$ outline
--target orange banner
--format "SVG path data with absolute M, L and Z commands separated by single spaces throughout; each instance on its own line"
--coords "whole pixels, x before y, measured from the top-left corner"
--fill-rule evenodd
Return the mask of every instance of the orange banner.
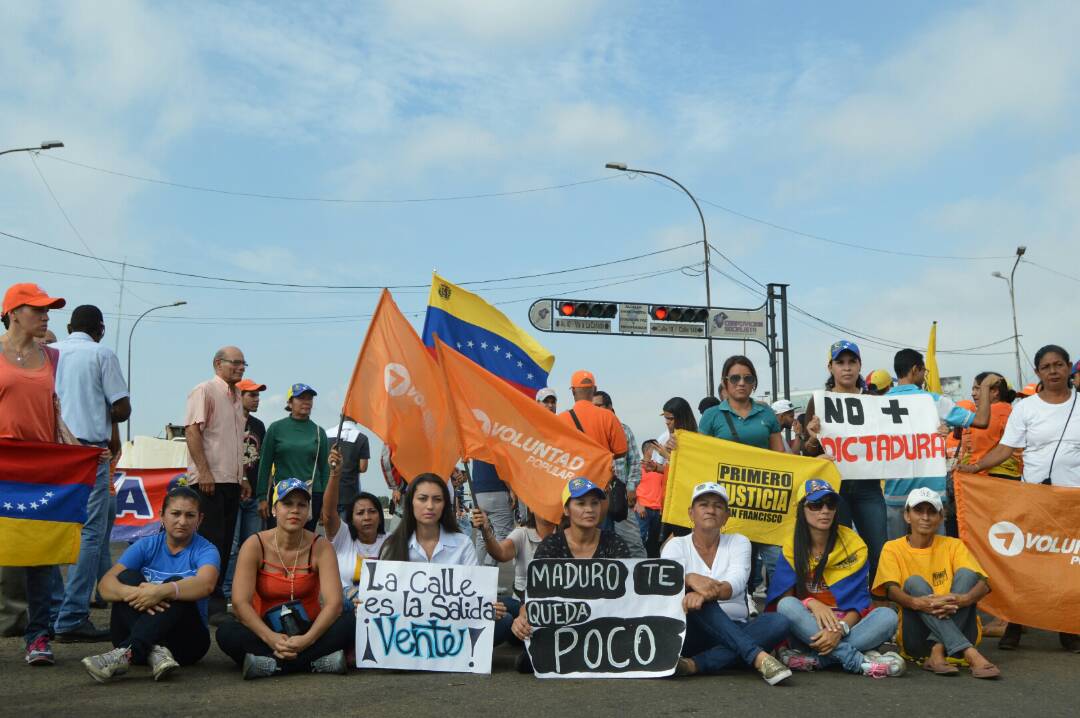
M 1058 632 L 1080 633 L 1080 531 L 1080 490 L 958 473 L 954 476 L 961 538 L 988 573 L 991 593 L 980 602 L 980 607 L 1011 622 Z
M 583 475 L 604 488 L 612 476 L 612 457 L 609 451 L 582 433 L 564 423 L 542 405 L 524 395 L 509 384 L 440 341 L 436 340 L 437 353 L 449 390 L 451 407 L 457 420 L 464 455 L 494 464 L 500 478 L 507 482 L 522 501 L 544 519 L 556 523 L 562 519 L 561 492 L 567 480 Z
M 343 413 L 376 433 L 391 450 L 395 467 L 409 480 L 428 471 L 447 479 L 459 457 L 459 447 L 454 420 L 450 413 L 443 380 L 437 363 L 398 308 L 389 291 L 383 290 L 359 355 L 345 398 Z

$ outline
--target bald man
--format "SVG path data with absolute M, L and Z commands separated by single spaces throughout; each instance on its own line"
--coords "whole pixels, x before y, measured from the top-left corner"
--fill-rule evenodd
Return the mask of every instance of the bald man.
M 198 532 L 218 548 L 222 567 L 227 563 L 241 500 L 251 497 L 252 489 L 243 472 L 243 452 L 246 421 L 240 393 L 236 385 L 243 377 L 246 365 L 242 351 L 238 347 L 226 346 L 216 352 L 212 361 L 215 377 L 196 386 L 187 397 L 185 432 L 190 457 L 188 472 L 191 483 L 196 481 L 203 498 L 204 517 Z M 217 586 L 209 604 L 211 613 L 224 613 L 226 606 L 222 588 L 226 571 L 219 570 Z

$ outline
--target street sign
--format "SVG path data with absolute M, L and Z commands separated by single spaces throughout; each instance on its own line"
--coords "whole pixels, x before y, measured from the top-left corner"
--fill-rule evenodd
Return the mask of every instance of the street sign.
M 710 311 L 709 331 L 711 339 L 751 340 L 766 344 L 768 338 L 765 307 L 753 310 L 746 310 L 726 308 L 715 308 Z

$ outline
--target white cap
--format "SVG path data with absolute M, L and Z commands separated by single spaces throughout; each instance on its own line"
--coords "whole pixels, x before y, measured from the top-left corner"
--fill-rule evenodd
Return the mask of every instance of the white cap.
M 691 504 L 698 498 L 706 494 L 715 494 L 720 496 L 727 505 L 728 497 L 726 490 L 721 484 L 714 482 L 704 482 L 696 485 L 693 490 L 691 500 Z
M 551 388 L 545 387 L 537 391 L 536 396 L 536 402 L 542 402 L 549 398 L 557 398 L 557 394 L 555 390 Z
M 907 497 L 905 505 L 906 508 L 912 508 L 922 503 L 929 503 L 940 513 L 943 509 L 943 505 L 939 494 L 930 488 L 922 487 L 913 490 Z
M 789 412 L 794 411 L 795 408 L 791 401 L 784 399 L 779 399 L 770 406 L 776 415 L 780 415 Z

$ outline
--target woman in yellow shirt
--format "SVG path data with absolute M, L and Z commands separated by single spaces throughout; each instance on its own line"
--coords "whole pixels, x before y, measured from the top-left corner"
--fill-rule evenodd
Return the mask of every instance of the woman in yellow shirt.
M 998 678 L 1001 672 L 975 648 L 980 638 L 976 603 L 990 591 L 985 572 L 959 539 L 938 535 L 937 530 L 943 520 L 942 503 L 938 494 L 930 489 L 920 488 L 910 492 L 905 505 L 904 518 L 911 530 L 907 536 L 887 542 L 882 551 L 872 593 L 879 596 L 883 595 L 901 607 L 901 618 L 898 641 L 906 654 L 917 659 L 924 659 L 923 669 L 939 675 L 955 675 L 959 670 L 946 659 L 961 656 L 970 664 L 972 675 L 977 678 Z

